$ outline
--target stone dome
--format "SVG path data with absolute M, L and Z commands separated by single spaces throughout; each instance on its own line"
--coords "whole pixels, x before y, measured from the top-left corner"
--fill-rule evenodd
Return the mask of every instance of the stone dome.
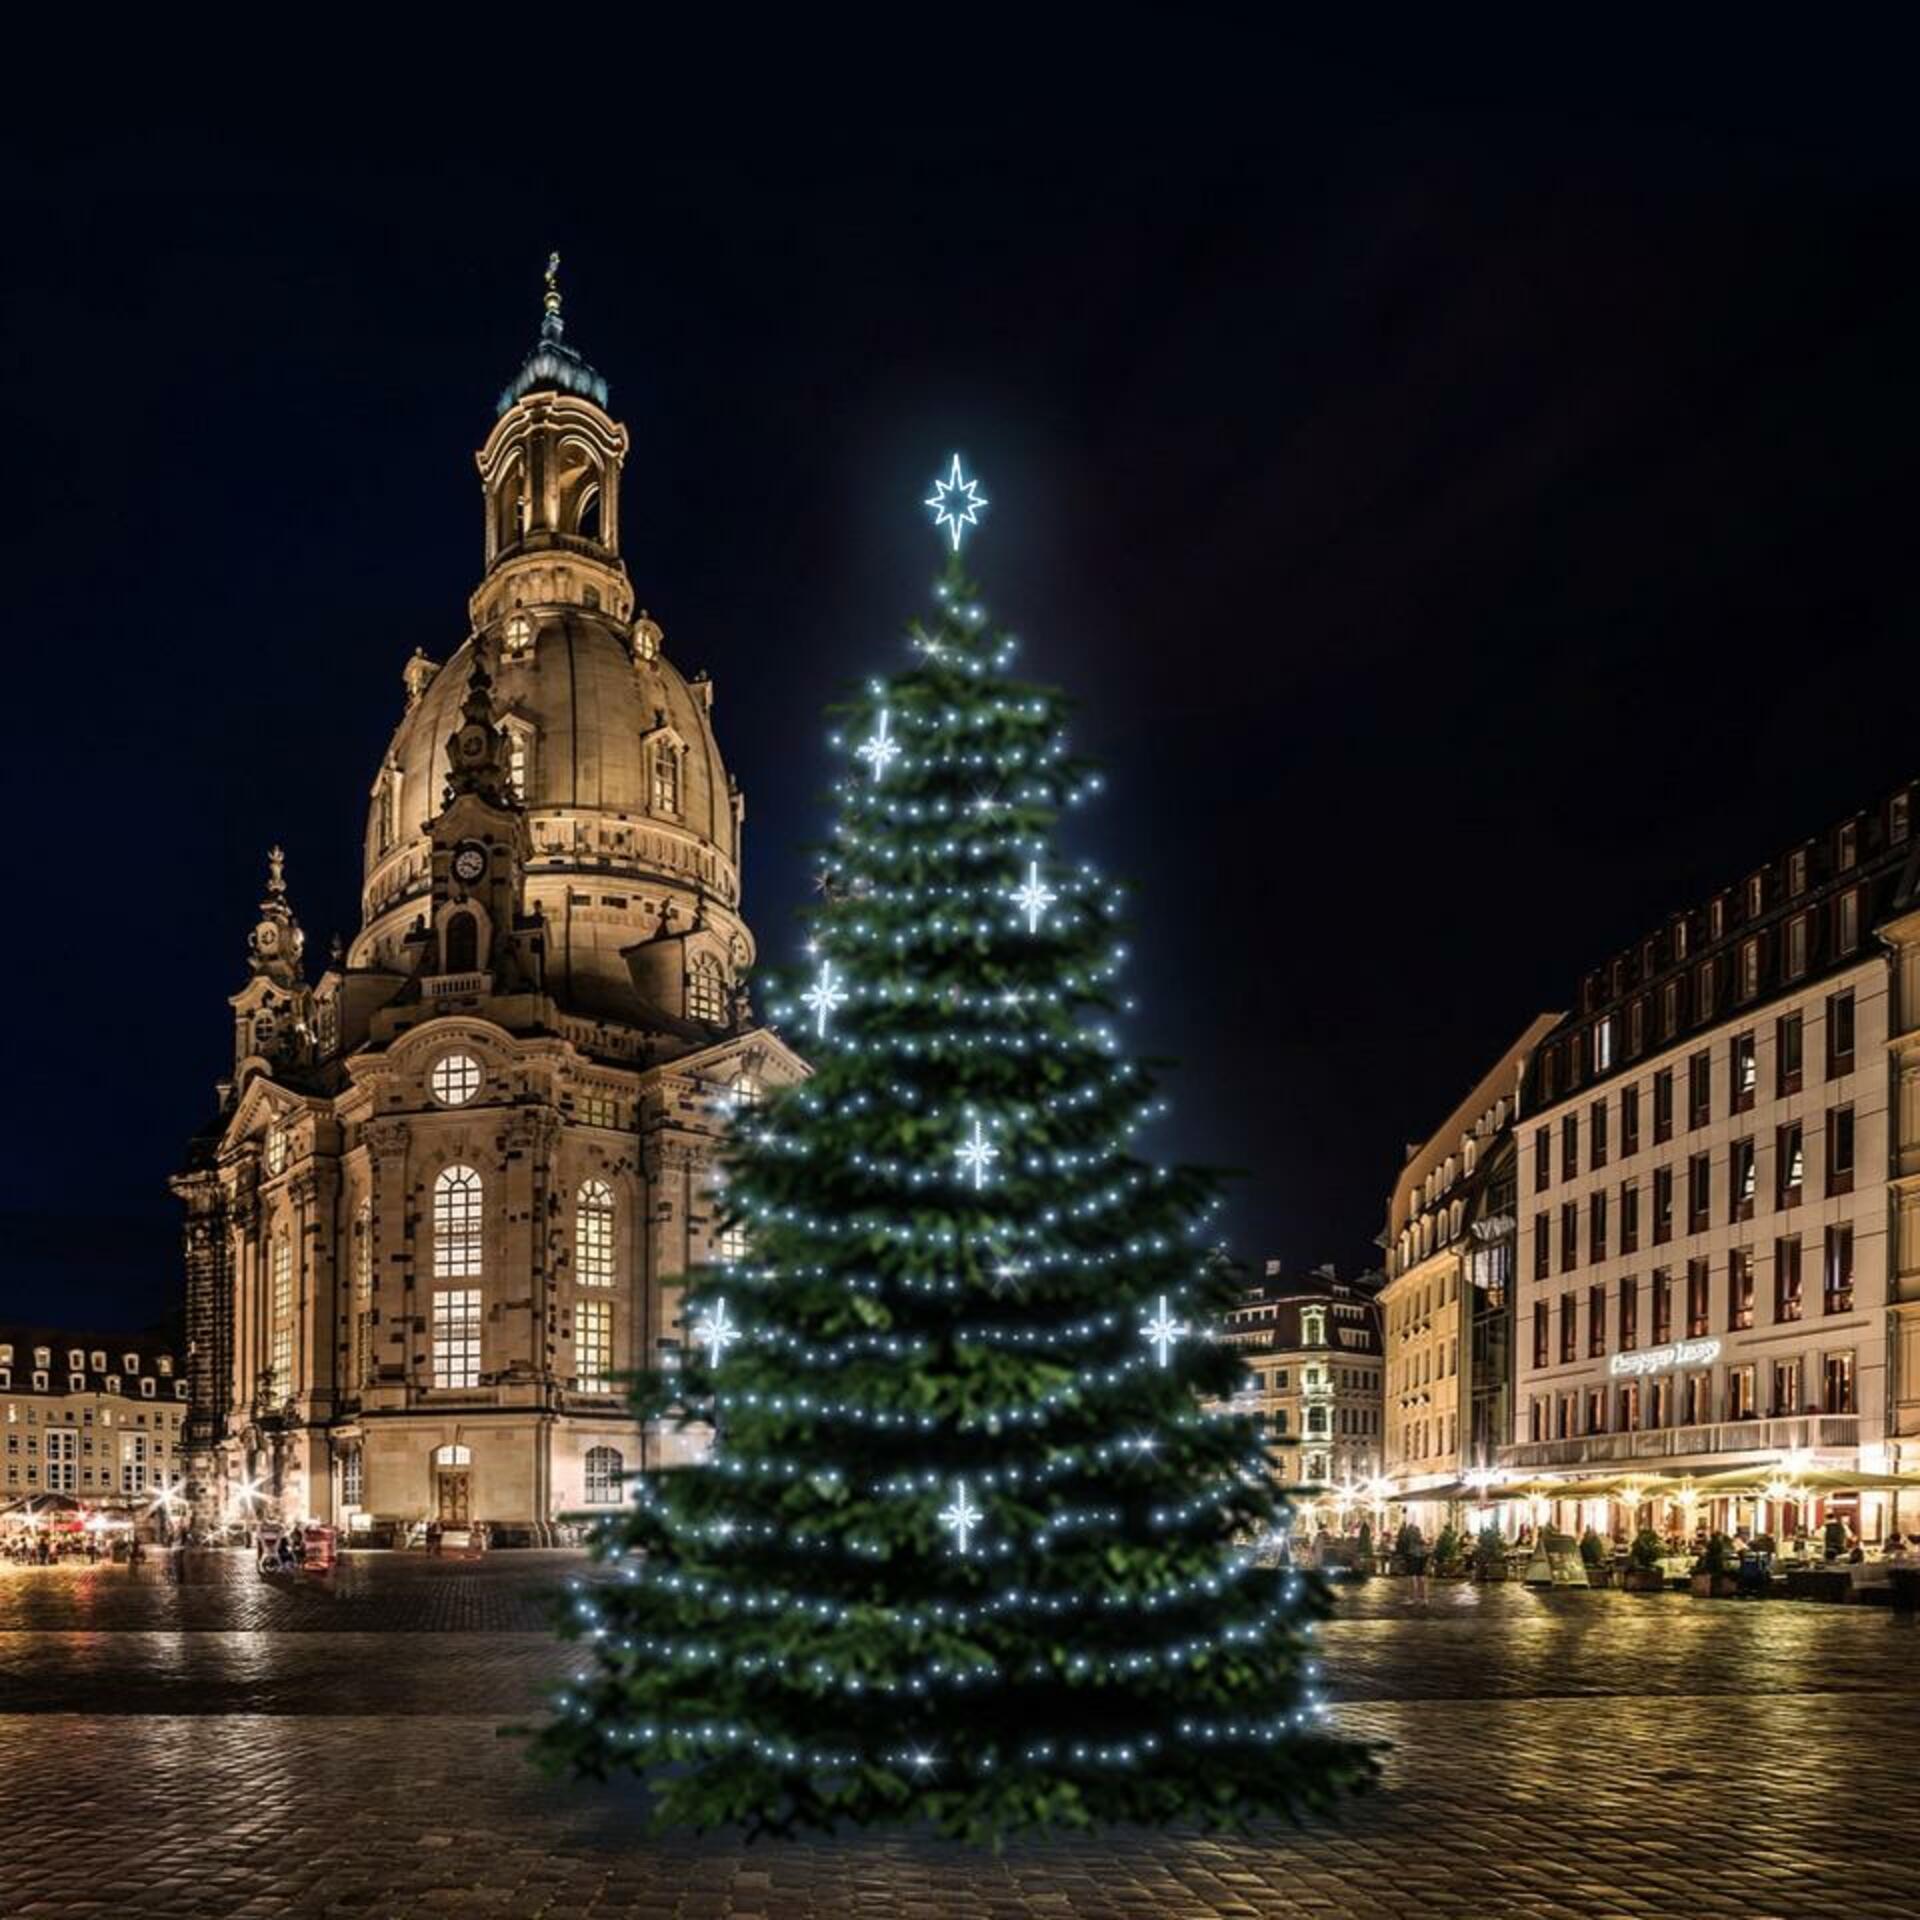
M 564 1006 L 619 1019 L 635 1018 L 629 948 L 663 933 L 707 929 L 729 985 L 751 958 L 751 939 L 739 917 L 740 808 L 714 739 L 711 682 L 687 680 L 660 650 L 660 630 L 643 614 L 629 625 L 594 608 L 548 605 L 505 612 L 483 636 L 498 718 L 510 737 L 516 782 L 527 809 L 530 846 L 525 905 L 547 917 L 548 983 Z M 473 643 L 470 639 L 436 670 L 418 655 L 407 671 L 411 699 L 374 780 L 366 834 L 363 926 L 350 955 L 350 965 L 395 968 L 429 885 L 427 820 L 441 807 L 449 765 L 446 742 L 459 726 Z

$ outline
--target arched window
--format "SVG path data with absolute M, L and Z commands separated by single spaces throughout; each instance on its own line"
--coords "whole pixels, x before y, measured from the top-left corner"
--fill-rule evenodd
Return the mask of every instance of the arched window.
M 469 973 L 478 969 L 478 923 L 472 912 L 458 911 L 448 917 L 444 934 L 445 972 L 449 974 Z
M 1303 1346 L 1323 1346 L 1326 1340 L 1324 1311 L 1317 1309 L 1304 1310 L 1301 1316 Z
M 386 854 L 394 845 L 396 801 L 392 774 L 383 774 L 377 786 L 375 800 L 375 828 L 376 850 L 379 854 Z
M 455 1165 L 442 1170 L 435 1182 L 433 1199 L 434 1277 L 441 1280 L 479 1278 L 482 1273 L 482 1181 L 471 1166 Z
M 354 1309 L 353 1321 L 352 1384 L 360 1388 L 371 1384 L 375 1376 L 373 1348 L 373 1246 L 371 1205 L 363 1201 L 355 1214 L 353 1255 Z
M 682 805 L 681 752 L 672 740 L 662 739 L 655 742 L 652 754 L 652 805 L 655 812 L 678 815 Z
M 711 956 L 702 955 L 695 958 L 689 971 L 687 989 L 687 1013 L 690 1018 L 714 1024 L 722 1023 L 726 1016 L 725 984 L 719 965 Z
M 271 1257 L 271 1317 L 269 1355 L 272 1399 L 277 1403 L 285 1400 L 292 1392 L 293 1297 L 291 1244 L 283 1229 L 274 1239 Z
M 620 1480 L 623 1469 L 623 1457 L 617 1449 L 605 1445 L 588 1448 L 585 1457 L 585 1503 L 596 1505 L 612 1504 L 618 1501 Z
M 582 538 L 598 541 L 601 537 L 601 492 L 598 484 L 587 486 L 580 496 L 576 512 L 575 532 Z
M 743 1069 L 730 1080 L 729 1089 L 733 1104 L 737 1109 L 745 1111 L 757 1109 L 763 1104 L 765 1096 L 763 1086 L 757 1076 L 747 1070 Z
M 576 1279 L 581 1286 L 612 1287 L 615 1277 L 615 1204 L 612 1189 L 603 1181 L 589 1178 L 578 1190 L 576 1205 Z
M 449 1443 L 436 1448 L 433 1458 L 436 1465 L 447 1467 L 470 1466 L 472 1457 L 471 1449 L 463 1444 Z
M 533 621 L 526 613 L 517 611 L 505 622 L 502 632 L 504 650 L 508 658 L 521 658 L 531 650 L 534 633 Z
M 529 782 L 532 768 L 533 736 L 531 729 L 518 725 L 508 724 L 508 765 L 509 783 L 515 796 L 525 804 L 530 794 Z

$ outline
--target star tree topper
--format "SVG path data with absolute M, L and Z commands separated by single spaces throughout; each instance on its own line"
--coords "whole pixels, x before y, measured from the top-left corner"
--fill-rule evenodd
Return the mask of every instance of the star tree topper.
M 978 482 L 964 475 L 961 458 L 956 452 L 952 457 L 948 479 L 934 481 L 934 492 L 922 503 L 932 511 L 935 529 L 947 529 L 953 550 L 958 553 L 966 530 L 979 525 L 979 513 L 990 503 L 979 491 Z

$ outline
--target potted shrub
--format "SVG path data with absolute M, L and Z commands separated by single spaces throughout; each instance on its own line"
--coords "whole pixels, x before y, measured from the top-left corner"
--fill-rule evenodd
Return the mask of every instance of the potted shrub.
M 1474 1571 L 1476 1578 L 1482 1581 L 1505 1581 L 1508 1577 L 1507 1548 L 1503 1537 L 1497 1525 L 1489 1523 L 1480 1528 L 1474 1547 Z
M 1715 1532 L 1710 1537 L 1706 1547 L 1694 1564 L 1691 1580 L 1691 1592 L 1698 1597 L 1736 1597 L 1738 1590 L 1738 1561 L 1730 1539 L 1723 1533 Z
M 1438 1577 L 1448 1577 L 1456 1575 L 1461 1571 L 1462 1543 L 1459 1532 L 1450 1523 L 1442 1527 L 1433 1550 L 1433 1570 Z
M 1624 1591 L 1657 1592 L 1664 1589 L 1665 1577 L 1661 1563 L 1664 1556 L 1661 1538 L 1651 1528 L 1641 1528 L 1629 1548 L 1628 1564 L 1623 1573 L 1621 1583 Z
M 1582 1534 L 1579 1545 L 1580 1557 L 1586 1572 L 1589 1585 L 1593 1587 L 1606 1587 L 1612 1584 L 1612 1569 L 1605 1543 L 1594 1529 L 1588 1528 Z

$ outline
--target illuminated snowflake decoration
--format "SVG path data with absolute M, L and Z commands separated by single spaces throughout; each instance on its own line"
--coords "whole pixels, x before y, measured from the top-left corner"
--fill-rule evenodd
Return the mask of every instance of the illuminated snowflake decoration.
M 1057 901 L 1058 896 L 1040 878 L 1037 860 L 1030 861 L 1027 881 L 1010 896 L 1015 906 L 1026 914 L 1029 934 L 1037 933 L 1041 915 Z
M 897 741 L 889 737 L 890 713 L 883 708 L 878 715 L 876 731 L 873 736 L 857 749 L 858 756 L 869 761 L 874 782 L 878 784 L 893 761 L 901 756 L 903 750 Z
M 803 1001 L 815 1014 L 817 1036 L 823 1038 L 827 1035 L 831 1014 L 846 1003 L 847 994 L 830 961 L 823 961 L 816 983 L 802 997 Z
M 934 492 L 922 503 L 933 511 L 935 529 L 946 528 L 953 550 L 957 553 L 967 530 L 979 524 L 979 513 L 990 503 L 979 491 L 977 481 L 965 477 L 960 456 L 953 455 L 948 479 L 934 482 Z
M 984 1517 L 981 1509 L 974 1505 L 965 1481 L 955 1481 L 953 1500 L 937 1517 L 940 1525 L 954 1535 L 959 1553 L 964 1556 L 968 1553 L 971 1533 L 979 1528 Z
M 1163 1368 L 1168 1365 L 1170 1349 L 1174 1343 L 1191 1330 L 1186 1323 L 1176 1322 L 1170 1315 L 1166 1298 L 1163 1294 L 1159 1297 L 1157 1316 L 1148 1322 L 1142 1330 L 1142 1338 L 1157 1351 L 1158 1363 Z
M 1000 1157 L 1000 1149 L 990 1143 L 986 1137 L 982 1122 L 976 1116 L 971 1135 L 955 1149 L 956 1158 L 972 1176 L 972 1182 L 976 1191 L 984 1187 L 990 1164 Z
M 721 1297 L 707 1315 L 695 1323 L 692 1332 L 696 1344 L 708 1348 L 708 1366 L 717 1367 L 724 1355 L 726 1348 L 743 1337 L 741 1331 L 731 1323 L 727 1302 Z

